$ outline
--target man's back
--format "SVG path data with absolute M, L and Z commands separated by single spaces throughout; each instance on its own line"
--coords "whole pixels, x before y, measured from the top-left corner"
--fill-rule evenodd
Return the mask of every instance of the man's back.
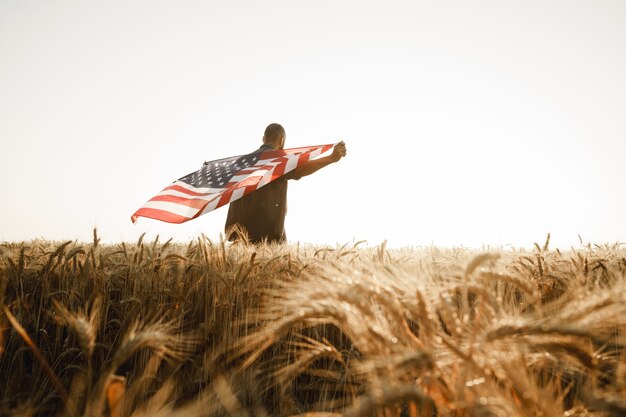
M 284 224 L 287 208 L 287 178 L 278 178 L 253 192 L 231 203 L 229 209 L 225 227 L 228 240 L 237 240 L 238 234 L 232 230 L 237 224 L 245 229 L 251 243 L 258 243 L 265 239 L 269 242 L 284 242 L 286 238 L 284 228 Z
M 286 175 L 267 184 L 247 195 L 231 203 L 229 209 L 225 227 L 228 240 L 233 241 L 239 238 L 237 231 L 233 229 L 239 226 L 245 229 L 251 243 L 259 243 L 265 239 L 269 242 L 284 242 L 286 238 L 284 228 L 284 224 L 287 208 L 287 181 L 290 176 Z M 273 150 L 272 146 L 264 145 L 259 148 L 259 151 Z

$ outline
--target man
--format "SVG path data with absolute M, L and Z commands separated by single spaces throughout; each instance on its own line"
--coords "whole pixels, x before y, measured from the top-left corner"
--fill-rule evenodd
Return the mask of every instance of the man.
M 267 184 L 230 204 L 225 227 L 226 235 L 229 241 L 235 241 L 242 238 L 241 234 L 245 233 L 251 243 L 272 242 L 284 243 L 286 239 L 284 227 L 284 222 L 287 210 L 287 181 L 291 179 L 298 180 L 303 177 L 309 175 L 330 164 L 337 162 L 346 155 L 346 148 L 343 141 L 336 145 L 331 155 L 313 160 L 308 161 L 294 170 Z M 284 148 L 286 137 L 285 129 L 279 124 L 271 123 L 265 130 L 263 138 L 263 144 L 258 151 L 275 150 L 280 150 Z

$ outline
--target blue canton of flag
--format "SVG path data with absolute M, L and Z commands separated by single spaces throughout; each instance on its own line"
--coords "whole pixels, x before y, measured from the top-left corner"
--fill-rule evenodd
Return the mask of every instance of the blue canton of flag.
M 219 188 L 230 182 L 233 176 L 240 170 L 253 166 L 258 162 L 261 152 L 259 151 L 243 156 L 230 158 L 214 161 L 205 162 L 201 169 L 179 179 L 179 180 L 195 187 L 206 188 Z

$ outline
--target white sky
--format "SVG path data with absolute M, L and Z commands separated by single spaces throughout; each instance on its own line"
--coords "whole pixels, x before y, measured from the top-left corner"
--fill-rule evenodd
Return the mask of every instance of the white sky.
M 365 239 L 373 246 L 388 238 L 391 245 L 531 245 L 551 232 L 554 246 L 578 245 L 578 234 L 593 244 L 626 240 L 626 2 L 622 0 L 502 1 L 152 1 L 49 1 L 0 0 L 0 213 L 0 240 L 57 239 L 89 240 L 95 225 L 105 241 L 135 240 L 142 233 L 185 240 L 203 233 L 218 240 L 228 211 L 226 207 L 180 226 L 142 219 L 133 227 L 129 215 L 170 182 L 198 168 L 203 161 L 246 153 L 258 148 L 265 125 L 277 121 L 287 128 L 287 148 L 346 140 L 349 155 L 340 162 L 290 185 L 286 225 L 289 241 L 336 244 Z

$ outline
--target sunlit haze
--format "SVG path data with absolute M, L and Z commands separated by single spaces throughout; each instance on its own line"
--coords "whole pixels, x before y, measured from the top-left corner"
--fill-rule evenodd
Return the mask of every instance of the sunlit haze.
M 296 1 L 5 1 L 0 2 L 0 176 L 2 183 L 0 241 L 89 239 L 95 226 L 105 242 L 134 241 L 145 231 L 147 238 L 189 240 L 202 233 L 218 241 L 228 212 L 225 207 L 179 226 L 142 218 L 133 226 L 129 216 L 170 182 L 199 168 L 203 161 L 248 153 L 259 147 L 266 124 L 280 122 L 287 131 L 286 148 L 346 141 L 348 157 L 308 177 L 290 182 L 286 226 L 288 241 L 331 245 L 365 240 L 372 246 L 387 240 L 391 246 L 529 246 L 552 235 L 552 246 L 567 248 L 585 242 L 611 243 L 626 239 L 626 1 Z

